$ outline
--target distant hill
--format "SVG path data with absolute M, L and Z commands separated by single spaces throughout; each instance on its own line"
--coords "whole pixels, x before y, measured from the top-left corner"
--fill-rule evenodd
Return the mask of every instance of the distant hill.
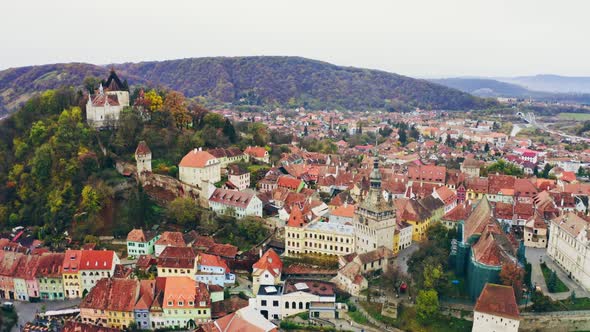
M 553 75 L 536 75 L 534 76 L 506 77 L 496 78 L 497 80 L 509 83 L 517 84 L 530 90 L 557 93 L 574 93 L 578 94 L 583 93 L 590 93 L 590 77 L 577 77 Z
M 518 85 L 503 82 L 491 79 L 471 78 L 445 78 L 443 79 L 432 79 L 429 81 L 439 84 L 457 89 L 481 97 L 525 97 L 527 96 L 532 92 Z
M 323 62 L 296 57 L 260 57 L 231 57 L 195 58 L 155 62 L 127 63 L 114 65 L 121 77 L 127 79 L 132 86 L 149 85 L 181 91 L 188 97 L 203 96 L 220 102 L 258 104 L 278 103 L 284 105 L 290 102 L 312 108 L 342 108 L 356 110 L 384 108 L 409 109 L 413 107 L 459 110 L 483 108 L 493 102 L 475 97 L 463 92 L 426 81 L 382 71 L 338 66 Z M 17 68 L 0 71 L 0 112 L 10 110 L 36 92 L 67 85 L 81 86 L 86 76 L 106 77 L 107 68 L 90 64 L 72 63 Z
M 489 78 L 460 78 L 429 79 L 431 82 L 454 88 L 479 97 L 499 97 L 530 98 L 541 101 L 559 102 L 563 102 L 585 104 L 590 104 L 590 93 L 567 93 L 563 92 L 559 93 L 555 92 L 540 91 L 530 90 L 516 83 L 511 83 Z

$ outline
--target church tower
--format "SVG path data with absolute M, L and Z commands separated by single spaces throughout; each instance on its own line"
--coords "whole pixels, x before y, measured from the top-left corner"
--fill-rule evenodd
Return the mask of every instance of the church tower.
M 383 198 L 381 187 L 381 176 L 379 170 L 379 158 L 375 151 L 373 169 L 370 176 L 370 189 L 366 199 L 361 203 L 355 212 L 354 218 L 356 253 L 365 253 L 376 249 L 381 246 L 393 250 L 393 243 L 396 221 L 395 211 L 392 205 L 388 201 Z
M 143 172 L 152 172 L 151 161 L 152 163 L 152 154 L 150 149 L 145 141 L 140 141 L 135 151 L 135 155 L 137 170 L 138 175 L 141 176 Z

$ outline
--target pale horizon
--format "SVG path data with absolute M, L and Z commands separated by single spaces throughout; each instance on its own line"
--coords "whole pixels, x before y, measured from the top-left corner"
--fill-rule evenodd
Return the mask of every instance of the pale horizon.
M 325 1 L 318 3 L 308 0 L 292 3 L 269 0 L 199 2 L 184 0 L 167 3 L 146 0 L 87 2 L 60 0 L 50 2 L 24 1 L 4 3 L 0 18 L 0 44 L 4 46 L 0 56 L 0 70 L 15 67 L 56 63 L 80 62 L 96 64 L 171 60 L 185 58 L 228 56 L 298 56 L 339 65 L 381 70 L 419 78 L 470 77 L 505 77 L 549 74 L 565 76 L 590 76 L 590 45 L 586 43 L 590 22 L 585 16 L 590 8 L 590 3 L 575 0 L 563 2 L 522 0 L 517 2 L 504 0 L 491 2 L 462 0 L 446 1 L 392 1 L 350 2 Z

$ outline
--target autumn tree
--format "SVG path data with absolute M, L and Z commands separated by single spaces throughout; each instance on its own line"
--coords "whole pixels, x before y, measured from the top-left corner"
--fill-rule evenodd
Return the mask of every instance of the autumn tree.
M 517 299 L 521 298 L 524 278 L 524 270 L 515 263 L 509 263 L 503 265 L 499 276 L 501 281 L 503 285 L 512 286 L 514 290 Z
M 157 92 L 153 89 L 145 93 L 144 97 L 150 111 L 156 111 L 162 109 L 163 105 L 163 99 L 161 95 L 157 93 Z
M 196 220 L 198 212 L 198 208 L 196 203 L 190 198 L 178 197 L 169 203 L 167 207 L 166 215 L 171 219 L 175 221 L 181 225 L 185 225 L 192 221 Z
M 169 113 L 172 117 L 174 121 L 175 126 L 179 129 L 187 128 L 192 118 L 191 117 L 186 106 L 185 96 L 181 93 L 176 91 L 171 91 L 166 94 L 162 108 L 162 110 Z

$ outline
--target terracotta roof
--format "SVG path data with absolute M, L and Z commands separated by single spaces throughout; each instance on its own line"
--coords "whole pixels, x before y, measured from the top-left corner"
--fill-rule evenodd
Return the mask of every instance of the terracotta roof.
M 211 331 L 236 332 L 271 332 L 278 331 L 278 327 L 263 317 L 260 313 L 249 307 L 245 307 L 233 313 L 219 319 L 214 322 L 213 326 L 215 329 Z
M 291 213 L 289 219 L 287 223 L 287 226 L 292 227 L 301 227 L 306 223 L 304 218 L 303 217 L 301 210 L 298 205 L 294 205 L 291 210 Z
M 189 277 L 168 277 L 165 286 L 163 301 L 163 308 L 171 308 L 176 309 L 185 307 L 189 309 L 189 305 L 188 301 L 194 301 L 193 307 L 197 308 L 210 307 L 210 296 L 205 284 L 196 281 Z M 183 300 L 183 307 L 179 306 L 178 300 Z M 205 306 L 201 306 L 201 302 L 205 302 Z
M 140 141 L 136 149 L 135 154 L 138 155 L 144 155 L 151 154 L 151 151 L 148 146 L 146 142 L 142 140 L 143 141 Z
M 481 234 L 485 228 L 492 218 L 492 211 L 491 206 L 486 196 L 484 197 L 473 210 L 467 219 L 464 224 L 463 239 L 465 243 L 473 235 L 477 234 Z
M 393 251 L 383 246 L 380 247 L 376 249 L 365 253 L 359 254 L 357 256 L 362 264 L 366 264 L 377 261 L 381 259 L 388 259 L 393 257 L 394 255 Z
M 70 320 L 66 320 L 63 327 L 62 332 L 118 332 L 123 330 L 112 328 L 82 323 Z
M 111 106 L 119 106 L 118 96 L 116 95 L 105 94 L 107 93 L 103 94 L 96 94 L 92 99 L 92 105 L 96 107 L 104 107 L 106 102 L 107 103 Z
M 80 304 L 80 308 L 98 309 L 102 310 L 117 311 L 123 311 L 128 312 L 133 311 L 135 304 L 139 294 L 139 282 L 133 279 L 103 278 L 99 280 L 82 301 Z
M 330 214 L 335 216 L 351 218 L 354 216 L 355 209 L 355 205 L 349 204 L 344 204 L 331 211 Z
M 443 202 L 446 205 L 451 203 L 456 200 L 456 195 L 452 190 L 445 186 L 438 187 L 440 188 L 435 189 L 437 194 Z
M 479 297 L 475 306 L 474 311 L 512 319 L 519 319 L 519 312 L 515 297 L 513 288 L 510 286 L 506 286 L 488 283 L 487 282 Z
M 294 190 L 298 189 L 301 184 L 302 180 L 289 176 L 280 176 L 276 184 L 280 187 L 290 188 L 288 189 Z
M 177 247 L 169 246 L 164 249 L 158 258 L 158 267 L 173 268 L 180 268 L 189 269 L 194 268 L 195 261 L 196 255 L 191 247 Z
M 423 181 L 438 182 L 445 183 L 446 175 L 446 167 L 442 166 L 426 165 L 416 166 L 408 168 L 408 175 L 409 179 L 419 181 Z
M 208 165 L 214 164 L 218 160 L 212 155 L 206 151 L 202 151 L 195 149 L 192 150 L 184 156 L 179 165 L 181 167 L 203 168 Z
M 275 276 L 279 275 L 281 272 L 283 267 L 283 263 L 278 255 L 273 249 L 268 249 L 257 262 L 253 264 L 253 274 L 257 270 L 268 271 Z
M 246 148 L 247 149 L 243 152 L 254 157 L 259 158 L 264 158 L 265 156 L 268 152 L 265 148 L 261 147 L 250 147 L 250 146 Z
M 229 273 L 230 271 L 226 261 L 218 256 L 202 253 L 201 252 L 198 259 L 199 265 L 204 266 L 211 266 L 220 267 L 224 269 L 226 273 Z
M 62 268 L 63 273 L 76 273 L 79 271 L 80 267 L 81 256 L 82 251 L 80 250 L 66 250 Z
M 80 265 L 80 270 L 112 270 L 114 261 L 116 255 L 114 251 L 110 250 L 82 250 L 81 254 Z
M 40 256 L 39 265 L 36 272 L 36 276 L 39 277 L 58 278 L 62 276 L 62 265 L 64 261 L 65 255 L 64 253 L 48 253 Z
M 183 235 L 181 232 L 173 232 L 167 231 L 162 233 L 161 237 L 155 242 L 155 245 L 160 245 L 175 246 L 182 247 L 186 246 L 186 244 L 184 240 Z
M 235 258 L 238 253 L 238 247 L 234 246 L 230 244 L 224 244 L 214 243 L 213 245 L 209 247 L 206 251 L 206 253 L 226 258 Z
M 127 241 L 136 242 L 148 242 L 154 238 L 157 234 L 155 232 L 145 231 L 141 230 L 143 229 L 133 229 L 128 233 L 127 237 Z

